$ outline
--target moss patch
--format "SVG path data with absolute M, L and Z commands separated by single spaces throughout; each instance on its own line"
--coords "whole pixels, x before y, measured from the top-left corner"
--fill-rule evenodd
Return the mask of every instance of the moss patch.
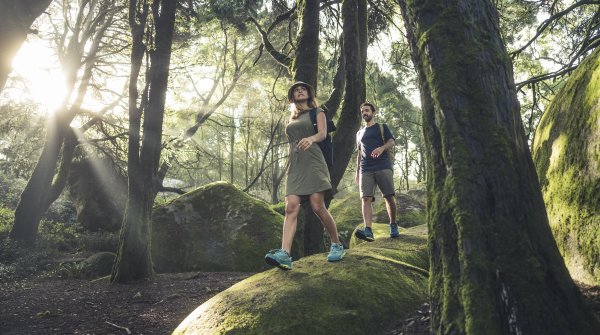
M 269 208 L 268 204 L 252 197 L 226 182 L 218 182 L 203 186 L 178 198 L 166 205 L 155 208 L 153 212 L 152 255 L 156 270 L 160 272 L 178 272 L 199 270 L 206 271 L 255 271 L 267 268 L 262 258 L 267 251 L 280 245 L 283 217 Z
M 572 277 L 587 284 L 600 285 L 600 101 L 600 48 L 583 62 L 571 76 L 553 100 L 541 120 L 533 142 L 532 152 L 542 189 L 552 231 Z
M 199 307 L 182 322 L 172 334 L 371 334 L 383 330 L 392 322 L 418 308 L 427 298 L 427 275 L 428 262 L 426 240 L 423 236 L 403 234 L 398 240 L 384 239 L 349 250 L 345 258 L 339 263 L 327 263 L 324 253 L 306 257 L 294 263 L 292 272 L 274 269 L 257 274 L 220 293 Z

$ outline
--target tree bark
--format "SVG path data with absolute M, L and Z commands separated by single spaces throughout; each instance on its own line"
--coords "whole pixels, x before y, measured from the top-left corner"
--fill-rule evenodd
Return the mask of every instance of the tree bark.
M 291 71 L 294 81 L 303 81 L 313 86 L 318 91 L 317 83 L 318 73 L 319 32 L 320 31 L 319 20 L 319 1 L 303 0 L 297 1 L 297 9 L 299 25 L 297 35 L 295 56 L 291 65 Z
M 48 7 L 52 0 L 0 0 L 0 92 L 2 92 L 12 68 L 11 64 L 14 57 L 24 42 L 28 34 L 33 32 L 30 27 L 33 23 Z
M 332 186 L 335 190 L 338 186 L 355 149 L 355 138 L 361 122 L 359 111 L 360 104 L 365 101 L 366 94 L 365 73 L 367 50 L 367 5 L 366 0 L 345 0 L 342 5 L 343 29 L 346 81 L 346 85 L 341 112 L 337 122 L 337 129 L 333 137 L 334 157 L 334 164 L 331 170 L 331 178 Z
M 133 40 L 129 108 L 130 122 L 128 152 L 128 174 L 129 184 L 127 204 L 120 236 L 120 243 L 111 277 L 112 282 L 125 283 L 150 277 L 154 274 L 151 257 L 151 218 L 152 208 L 159 183 L 157 178 L 161 148 L 162 128 L 175 20 L 177 0 L 156 0 L 152 2 L 153 31 L 147 32 L 148 7 L 146 3 L 138 6 L 138 0 L 130 0 L 129 17 Z M 144 57 L 147 51 L 144 39 L 146 34 L 151 35 L 156 45 L 150 56 L 150 66 L 148 70 L 147 85 L 142 94 L 140 107 L 137 103 L 138 93 L 137 82 Z M 143 116 L 143 138 L 140 133 L 140 125 Z
M 428 215 L 430 266 L 430 287 L 433 333 L 442 334 L 599 334 L 598 323 L 584 306 L 579 292 L 568 274 L 550 231 L 541 193 L 521 122 L 510 60 L 499 34 L 498 13 L 489 1 L 442 0 L 420 1 L 400 2 L 420 84 L 424 131 L 427 151 Z
M 53 178 L 62 152 L 65 157 L 71 158 L 75 146 L 72 141 L 68 142 L 73 146 L 67 144 L 65 140 L 68 136 L 74 136 L 69 126 L 57 115 L 50 119 L 42 151 L 32 174 L 26 186 L 21 195 L 20 200 L 15 211 L 15 219 L 10 234 L 10 238 L 23 242 L 29 246 L 33 245 L 36 239 L 38 230 L 39 222 L 41 218 L 55 198 L 50 201 Z

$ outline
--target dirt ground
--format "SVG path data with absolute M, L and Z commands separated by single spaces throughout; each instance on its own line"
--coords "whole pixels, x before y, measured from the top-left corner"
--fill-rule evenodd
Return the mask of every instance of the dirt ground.
M 134 284 L 114 285 L 105 280 L 92 281 L 79 279 L 63 279 L 53 278 L 31 279 L 0 286 L 0 334 L 6 335 L 45 334 L 170 334 L 184 318 L 198 306 L 218 293 L 253 273 L 212 272 L 202 273 L 159 274 L 151 280 Z M 422 335 L 429 334 L 429 306 L 425 304 L 407 318 L 398 320 L 393 328 L 385 332 L 385 335 Z M 600 316 L 600 287 L 580 286 L 584 295 L 596 314 Z
M 151 280 L 134 284 L 120 285 L 110 284 L 107 280 L 93 281 L 78 279 L 63 279 L 53 278 L 28 280 L 0 287 L 0 335 L 49 334 L 170 334 L 184 318 L 198 306 L 218 293 L 253 273 L 210 272 L 212 273 L 159 274 Z

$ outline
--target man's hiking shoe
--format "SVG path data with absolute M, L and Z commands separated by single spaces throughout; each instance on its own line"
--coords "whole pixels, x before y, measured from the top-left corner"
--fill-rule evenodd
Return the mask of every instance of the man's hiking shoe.
M 342 244 L 340 243 L 332 243 L 331 246 L 330 252 L 327 257 L 328 262 L 334 262 L 339 261 L 344 257 L 345 253 L 345 251 Z
M 358 229 L 357 229 L 355 233 L 355 236 L 360 239 L 363 240 L 370 242 L 374 241 L 375 240 L 371 228 L 367 227 L 364 228 Z
M 265 261 L 270 265 L 278 267 L 284 270 L 292 270 L 292 259 L 286 251 L 282 249 L 273 249 L 268 252 L 265 256 Z
M 390 225 L 390 236 L 391 238 L 395 238 L 399 237 L 399 234 L 398 225 L 395 223 L 391 224 Z

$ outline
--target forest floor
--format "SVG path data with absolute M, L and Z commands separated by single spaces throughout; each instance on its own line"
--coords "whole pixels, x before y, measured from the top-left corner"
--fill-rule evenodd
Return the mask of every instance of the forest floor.
M 50 278 L 28 279 L 16 282 L 0 284 L 0 334 L 6 335 L 37 334 L 170 334 L 184 318 L 198 306 L 218 293 L 253 273 L 215 272 L 201 272 L 199 273 L 159 274 L 150 280 L 133 284 L 119 285 L 109 283 L 106 279 L 93 281 L 80 279 Z M 385 332 L 385 335 L 428 335 L 429 319 L 428 305 L 424 305 L 408 317 L 397 321 L 393 327 Z M 596 315 L 600 316 L 600 287 L 579 286 Z

